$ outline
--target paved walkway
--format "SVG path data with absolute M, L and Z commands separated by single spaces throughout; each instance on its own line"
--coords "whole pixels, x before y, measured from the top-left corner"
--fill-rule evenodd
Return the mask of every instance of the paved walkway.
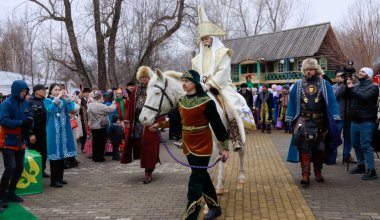
M 301 177 L 299 164 L 293 164 L 284 161 L 290 136 L 279 131 L 275 131 L 270 135 L 255 131 L 249 133 L 244 162 L 247 180 L 244 184 L 240 184 L 237 179 L 239 162 L 238 154 L 231 152 L 231 157 L 226 164 L 226 172 L 224 180 L 225 192 L 220 198 L 224 216 L 218 219 L 380 219 L 380 185 L 379 180 L 371 181 L 360 181 L 360 176 L 347 174 L 345 166 L 339 164 L 324 167 L 325 183 L 317 183 L 313 179 L 308 189 L 299 188 L 299 182 Z M 174 162 L 162 147 L 161 154 L 162 165 L 158 165 L 153 177 L 153 182 L 146 185 L 142 184 L 143 172 L 137 161 L 127 166 L 113 161 L 108 157 L 106 163 L 95 163 L 81 154 L 77 157 L 82 162 L 78 168 L 65 170 L 65 179 L 70 183 L 59 190 L 49 187 L 50 179 L 44 179 L 44 194 L 24 196 L 24 206 L 41 219 L 117 219 L 121 220 L 148 219 L 179 219 L 186 204 L 187 183 L 190 170 Z M 186 161 L 181 151 L 177 149 L 168 141 L 170 147 L 179 159 Z M 0 160 L 0 173 L 4 169 Z
M 302 194 L 285 165 L 268 134 L 263 134 L 256 132 L 253 136 L 251 131 L 247 136 L 248 138 L 245 153 L 244 166 L 246 170 L 247 183 L 241 184 L 237 180 L 238 175 L 239 159 L 239 155 L 234 152 L 226 165 L 225 192 L 221 197 L 221 203 L 224 213 L 221 219 L 280 219 L 315 219 L 314 215 L 305 200 Z

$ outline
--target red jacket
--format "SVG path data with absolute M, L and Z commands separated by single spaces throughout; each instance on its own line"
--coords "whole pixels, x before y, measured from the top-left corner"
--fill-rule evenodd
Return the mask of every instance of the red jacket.
M 126 134 L 125 141 L 126 145 L 121 158 L 121 163 L 125 164 L 126 163 L 131 163 L 135 159 L 139 159 L 139 158 L 133 158 L 133 151 L 140 150 L 140 161 L 142 168 L 155 168 L 155 164 L 159 162 L 159 146 L 160 142 L 159 137 L 157 132 L 151 132 L 148 127 L 144 127 L 143 135 L 140 142 L 138 141 L 134 141 L 132 136 L 134 128 L 135 118 L 136 101 L 136 97 L 139 87 L 138 85 L 131 95 L 128 109 L 127 120 L 129 121 L 130 127 L 129 129 L 126 129 Z M 161 117 L 158 121 L 163 123 L 165 121 L 165 117 Z M 137 145 L 139 146 L 132 146 Z

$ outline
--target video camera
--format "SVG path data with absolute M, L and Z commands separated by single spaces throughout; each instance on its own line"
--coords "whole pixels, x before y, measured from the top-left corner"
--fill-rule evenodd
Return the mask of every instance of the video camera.
M 356 76 L 354 76 L 356 72 L 356 69 L 353 67 L 346 67 L 342 70 L 344 71 L 342 75 L 343 80 L 344 78 L 344 82 L 346 85 L 347 79 L 352 79 Z
M 353 63 L 354 64 L 352 60 L 349 60 L 348 63 L 349 67 L 344 67 L 342 77 L 344 80 L 344 84 L 347 84 L 347 80 L 350 79 L 354 79 L 356 71 L 357 70 L 353 67 Z

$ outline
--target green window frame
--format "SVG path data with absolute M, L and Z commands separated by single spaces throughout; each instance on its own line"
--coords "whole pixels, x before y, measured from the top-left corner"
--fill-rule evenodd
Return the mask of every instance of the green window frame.
M 327 70 L 327 59 L 325 57 L 321 57 L 319 60 L 319 63 L 322 69 Z

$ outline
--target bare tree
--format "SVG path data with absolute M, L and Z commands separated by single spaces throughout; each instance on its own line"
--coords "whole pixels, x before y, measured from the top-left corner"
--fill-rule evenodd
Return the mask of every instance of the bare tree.
M 354 60 L 355 67 L 360 68 L 364 66 L 373 66 L 380 56 L 380 2 L 373 0 L 369 0 L 364 2 L 356 2 L 351 6 L 347 15 L 346 21 L 342 26 L 339 35 L 343 49 L 348 56 L 349 57 Z
M 1 60 L 2 66 L 2 70 L 16 72 L 21 73 L 23 77 L 28 71 L 28 65 L 29 61 L 28 54 L 28 49 L 26 37 L 25 30 L 23 23 L 19 21 L 13 21 L 8 19 L 6 23 L 4 24 L 3 29 L 0 40 Z
M 286 23 L 292 15 L 293 10 L 295 5 L 295 1 L 293 0 L 265 0 L 266 7 L 267 13 L 268 23 L 271 31 L 277 31 L 281 30 L 285 27 Z
M 59 6 L 58 6 L 56 1 L 49 0 L 49 5 L 44 5 L 41 1 L 37 0 L 30 0 L 41 7 L 42 11 L 40 12 L 42 13 L 41 22 L 47 20 L 51 19 L 57 21 L 64 22 L 66 29 L 72 52 L 74 59 L 75 66 L 72 66 L 61 60 L 54 60 L 59 62 L 63 65 L 72 70 L 79 73 L 81 79 L 86 85 L 91 85 L 92 83 L 88 74 L 80 52 L 75 31 L 72 16 L 71 0 L 63 0 L 64 6 L 63 14 L 58 11 Z
M 173 12 L 169 15 L 166 14 L 169 8 L 167 8 L 160 13 L 159 9 L 157 15 L 157 16 L 154 22 L 151 23 L 148 28 L 148 34 L 146 37 L 147 45 L 137 66 L 146 65 L 150 63 L 149 59 L 150 59 L 154 51 L 154 49 L 166 40 L 171 36 L 179 29 L 183 19 L 184 4 L 184 0 L 177 0 L 175 8 Z
M 243 0 L 238 0 L 238 2 L 236 10 L 238 17 L 241 22 L 241 25 L 236 25 L 238 26 L 242 26 L 243 28 L 242 33 L 243 31 L 245 37 L 259 34 L 264 28 L 265 27 L 264 18 L 264 8 L 265 4 L 264 0 L 249 1 Z

